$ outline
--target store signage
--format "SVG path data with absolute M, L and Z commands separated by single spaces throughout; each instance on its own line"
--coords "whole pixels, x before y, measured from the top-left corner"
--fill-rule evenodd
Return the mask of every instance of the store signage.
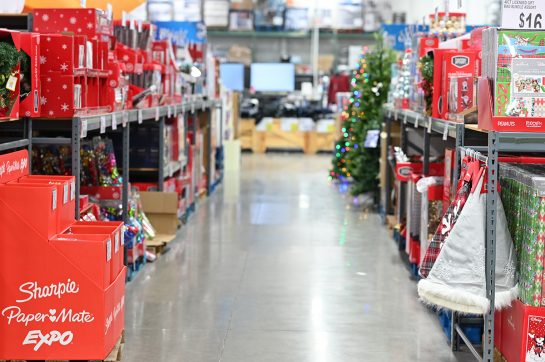
M 6 183 L 17 179 L 21 177 L 29 174 L 29 168 L 28 151 L 24 150 L 6 154 L 0 156 L 0 183 Z
M 501 27 L 513 29 L 528 29 L 532 30 L 537 29 L 545 29 L 545 21 L 544 17 L 545 13 L 545 2 L 542 0 L 503 0 L 502 5 L 502 16 Z

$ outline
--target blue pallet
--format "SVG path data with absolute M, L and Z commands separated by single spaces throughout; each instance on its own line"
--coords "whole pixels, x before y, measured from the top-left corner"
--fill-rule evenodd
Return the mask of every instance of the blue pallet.
M 461 325 L 462 329 L 464 333 L 468 338 L 472 344 L 476 345 L 480 345 L 482 343 L 482 339 L 483 327 L 471 325 L 465 326 Z M 444 332 L 446 335 L 450 343 L 451 337 L 452 312 L 449 310 L 440 310 L 438 313 L 439 320 Z

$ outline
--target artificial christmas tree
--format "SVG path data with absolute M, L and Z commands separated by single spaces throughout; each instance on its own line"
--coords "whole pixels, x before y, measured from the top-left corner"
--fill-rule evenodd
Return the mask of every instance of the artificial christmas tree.
M 372 138 L 379 134 L 382 122 L 382 106 L 386 102 L 391 79 L 391 65 L 395 62 L 396 56 L 392 50 L 385 47 L 382 34 L 376 36 L 377 46 L 366 53 L 363 66 L 360 70 L 360 77 L 355 79 L 362 83 L 358 91 L 359 96 L 357 110 L 354 114 L 356 120 L 353 124 L 353 129 L 359 146 L 351 156 L 351 166 L 353 182 L 351 193 L 357 195 L 368 192 L 377 193 L 379 185 L 378 179 L 380 150 L 378 142 L 373 142 Z
M 335 146 L 335 154 L 332 162 L 333 167 L 330 171 L 330 179 L 354 181 L 351 193 L 357 195 L 369 191 L 376 191 L 378 187 L 377 177 L 379 166 L 379 150 L 377 142 L 370 142 L 371 145 L 365 145 L 366 138 L 371 135 L 370 130 L 375 136 L 380 128 L 382 105 L 387 101 L 387 94 L 391 78 L 391 65 L 395 60 L 395 54 L 384 46 L 383 36 L 379 34 L 375 37 L 377 44 L 373 49 L 364 48 L 357 68 L 354 72 L 351 81 L 351 89 L 352 95 L 347 106 L 341 115 L 342 121 L 341 136 Z

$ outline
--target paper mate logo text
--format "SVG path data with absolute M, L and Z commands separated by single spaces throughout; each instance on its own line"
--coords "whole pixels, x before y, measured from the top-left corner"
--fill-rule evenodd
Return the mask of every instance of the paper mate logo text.
M 537 121 L 531 120 L 533 121 L 526 121 L 526 127 L 529 128 L 541 128 L 543 124 L 541 121 Z
M 458 68 L 462 68 L 468 65 L 469 63 L 469 57 L 465 56 L 454 56 L 451 61 L 452 65 L 453 65 Z
M 50 347 L 54 344 L 57 343 L 63 346 L 65 346 L 71 343 L 73 339 L 73 334 L 71 331 L 61 332 L 55 330 L 45 333 L 40 330 L 30 330 L 22 343 L 24 345 L 34 345 L 33 350 L 37 351 L 45 345 Z

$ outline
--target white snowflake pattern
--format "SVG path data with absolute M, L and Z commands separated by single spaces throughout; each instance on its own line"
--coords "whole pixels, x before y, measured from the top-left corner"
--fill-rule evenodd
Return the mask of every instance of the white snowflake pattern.
M 40 58 L 40 64 L 45 64 L 47 61 L 47 57 L 43 55 L 41 55 Z
M 43 105 L 47 104 L 47 98 L 45 96 L 41 96 L 40 99 L 40 104 Z
M 60 18 L 64 18 L 64 14 L 61 13 L 59 16 Z
M 515 275 L 516 268 L 514 264 L 513 260 L 511 260 L 504 266 L 503 271 L 507 279 L 510 280 L 514 279 Z
M 77 22 L 77 18 L 75 17 L 70 17 L 69 21 L 71 25 L 72 24 L 76 24 Z
M 53 116 L 54 114 L 55 113 L 51 110 L 48 112 L 49 116 Z
M 66 50 L 68 46 L 66 45 L 68 44 L 63 44 L 62 47 L 63 50 Z
M 65 112 L 68 111 L 69 107 L 68 104 L 64 103 L 61 105 L 61 110 Z
M 129 56 L 128 55 L 124 55 L 123 58 L 124 61 L 128 61 L 129 60 Z
M 88 14 L 92 14 L 92 10 L 88 10 Z
M 90 29 L 94 28 L 93 27 L 93 23 L 89 22 L 87 24 L 87 28 Z
M 79 28 L 76 30 L 81 33 L 83 31 L 81 30 L 83 29 Z
M 45 23 L 46 22 L 49 20 L 49 16 L 48 14 L 44 14 L 43 16 L 42 14 L 42 19 Z
M 64 64 L 61 64 L 60 69 L 61 67 L 61 71 L 67 71 L 68 69 L 68 65 L 66 63 L 62 63 Z
M 49 76 L 46 80 L 47 82 L 51 82 L 52 80 Z
M 67 84 L 63 84 L 62 87 L 65 91 L 68 87 Z
M 450 267 L 444 262 L 442 261 L 440 262 L 435 264 L 431 271 L 437 278 L 444 280 L 450 280 L 451 276 L 451 271 Z
M 474 261 L 471 265 L 471 269 L 475 275 L 480 275 L 484 276 L 485 274 L 485 248 L 483 244 L 482 244 L 478 246 L 478 248 L 474 254 Z
M 68 31 L 68 28 L 66 27 L 65 26 L 63 30 L 66 32 Z
M 46 41 L 50 42 L 51 41 L 51 37 L 47 37 L 46 40 Z

